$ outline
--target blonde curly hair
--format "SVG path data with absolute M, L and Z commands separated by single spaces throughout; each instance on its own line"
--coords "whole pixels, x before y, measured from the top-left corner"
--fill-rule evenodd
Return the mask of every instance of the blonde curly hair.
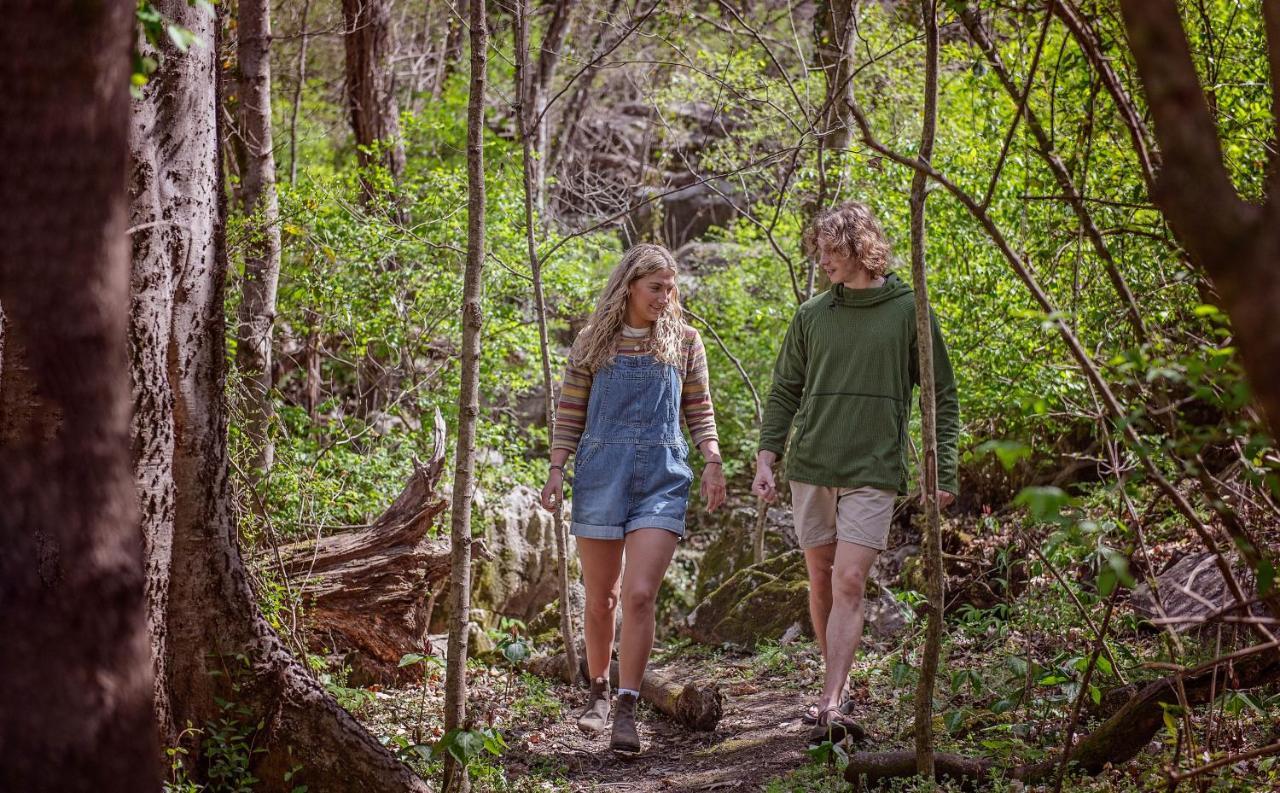
M 892 250 L 879 222 L 868 206 L 860 202 L 850 201 L 819 213 L 804 234 L 803 241 L 805 254 L 816 259 L 820 240 L 824 240 L 854 259 L 874 277 L 883 277 L 892 264 Z
M 617 353 L 618 341 L 623 329 L 630 286 L 638 279 L 657 272 L 668 271 L 678 274 L 678 265 L 671 252 L 661 245 L 642 243 L 629 248 L 612 271 L 586 326 L 577 337 L 569 354 L 572 364 L 594 372 L 609 364 Z M 665 311 L 653 325 L 648 341 L 650 352 L 657 360 L 680 367 L 683 332 L 682 311 L 677 287 L 674 291 Z

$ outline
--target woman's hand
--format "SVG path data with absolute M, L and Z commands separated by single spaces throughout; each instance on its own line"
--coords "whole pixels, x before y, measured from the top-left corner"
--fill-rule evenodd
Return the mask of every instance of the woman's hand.
M 703 470 L 700 487 L 701 498 L 708 512 L 713 512 L 725 502 L 726 492 L 726 482 L 721 462 L 717 461 L 707 461 Z
M 543 508 L 553 513 L 560 508 L 563 502 L 563 492 L 564 476 L 561 468 L 553 468 L 549 473 L 547 481 L 541 492 L 540 502 Z

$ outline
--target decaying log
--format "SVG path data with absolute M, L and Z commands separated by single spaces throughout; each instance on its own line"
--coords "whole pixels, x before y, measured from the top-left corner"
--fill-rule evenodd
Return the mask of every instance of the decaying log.
M 445 426 L 438 409 L 435 416 L 433 453 L 425 465 L 414 461 L 415 469 L 398 498 L 369 528 L 280 547 L 281 567 L 290 580 L 302 582 L 302 596 L 316 649 L 358 653 L 354 665 L 360 682 L 391 681 L 397 678 L 398 661 L 408 652 L 422 652 L 429 623 L 432 585 L 448 578 L 450 543 L 447 537 L 431 538 L 427 536 L 436 517 L 447 508 L 447 502 L 435 494 L 445 455 Z
M 1108 765 L 1117 766 L 1135 757 L 1164 725 L 1161 703 L 1174 704 L 1178 702 L 1176 675 L 1170 675 L 1145 685 L 1106 720 L 1076 744 L 1071 754 L 1071 767 L 1090 775 L 1097 775 Z M 1187 703 L 1192 706 L 1204 704 L 1217 692 L 1258 688 L 1280 678 L 1280 656 L 1274 643 L 1268 643 L 1233 655 L 1233 675 L 1225 674 L 1226 663 L 1202 665 L 1184 674 L 1183 681 Z M 935 778 L 957 780 L 970 789 L 986 781 L 993 772 L 1004 778 L 1033 783 L 1043 780 L 1057 769 L 1061 755 L 1036 763 L 1002 767 L 989 759 L 935 754 Z M 872 784 L 887 778 L 916 775 L 915 753 L 905 752 L 858 752 L 850 755 L 845 777 L 855 785 Z
M 640 690 L 640 699 L 679 724 L 694 730 L 713 731 L 723 714 L 723 696 L 718 687 L 678 682 L 652 670 L 645 671 Z M 560 679 L 570 683 L 579 682 L 568 679 L 565 655 L 561 653 L 534 659 L 528 663 L 528 670 L 541 676 Z M 616 689 L 618 685 L 618 665 L 616 661 L 610 665 L 610 684 Z M 579 665 L 580 680 L 586 680 L 587 674 L 584 665 Z M 585 653 L 579 653 L 579 657 L 585 665 Z

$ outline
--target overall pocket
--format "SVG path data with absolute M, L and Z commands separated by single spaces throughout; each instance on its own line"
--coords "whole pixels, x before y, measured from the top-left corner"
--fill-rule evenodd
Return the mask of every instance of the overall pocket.
M 597 374 L 605 376 L 604 403 L 599 414 L 605 423 L 636 429 L 664 428 L 676 421 L 672 379 L 669 366 L 655 362 L 639 363 L 620 361 Z

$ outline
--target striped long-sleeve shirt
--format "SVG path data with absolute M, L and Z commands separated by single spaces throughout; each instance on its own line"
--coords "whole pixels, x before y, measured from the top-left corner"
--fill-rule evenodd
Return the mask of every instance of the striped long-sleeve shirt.
M 682 346 L 684 365 L 682 371 L 681 414 L 695 448 L 710 439 L 718 440 L 709 382 L 705 349 L 697 329 L 685 325 Z M 565 370 L 557 410 L 552 449 L 575 451 L 586 424 L 588 403 L 594 374 L 570 361 Z M 638 355 L 648 353 L 648 337 L 634 338 L 623 336 L 618 341 L 618 355 Z

